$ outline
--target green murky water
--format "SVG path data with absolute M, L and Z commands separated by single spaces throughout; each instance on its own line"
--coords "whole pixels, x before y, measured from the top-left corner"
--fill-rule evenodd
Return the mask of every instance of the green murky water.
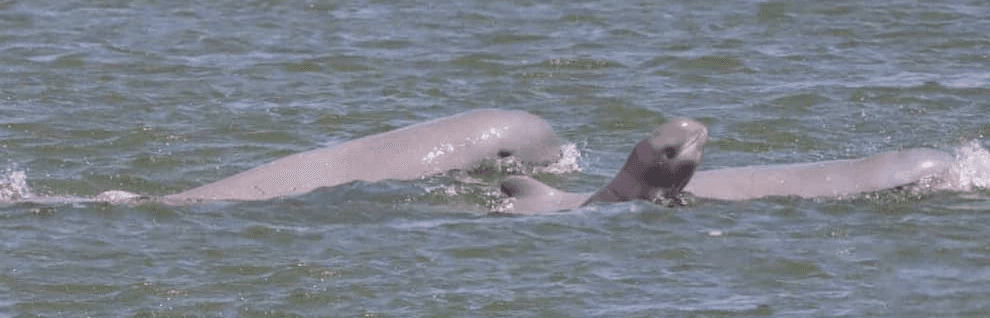
M 990 309 L 989 164 L 984 135 L 990 132 L 990 5 L 977 1 L 769 1 L 567 2 L 291 1 L 0 1 L 0 161 L 7 193 L 37 197 L 86 197 L 117 189 L 161 196 L 208 183 L 286 155 L 477 108 L 523 109 L 541 116 L 578 150 L 580 171 L 539 177 L 571 191 L 592 191 L 616 172 L 635 142 L 668 117 L 695 117 L 709 126 L 711 137 L 702 169 L 851 158 L 910 147 L 933 147 L 958 154 L 954 189 L 914 196 L 881 195 L 845 200 L 773 198 L 741 202 L 700 201 L 688 207 L 667 209 L 641 202 L 599 206 L 564 215 L 498 218 L 484 212 L 497 175 L 472 184 L 462 171 L 409 182 L 354 183 L 281 200 L 196 206 L 12 203 L 0 205 L 0 316 L 93 317 L 247 317 L 582 316 L 751 317 L 868 316 L 913 317 L 983 316 Z

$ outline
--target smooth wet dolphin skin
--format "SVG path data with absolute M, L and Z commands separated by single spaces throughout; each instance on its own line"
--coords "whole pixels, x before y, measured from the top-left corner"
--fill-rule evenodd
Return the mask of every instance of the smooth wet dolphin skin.
M 917 148 L 883 153 L 866 158 L 795 164 L 752 166 L 703 171 L 698 171 L 683 190 L 700 197 L 728 200 L 742 200 L 759 198 L 769 196 L 834 197 L 882 190 L 913 183 L 925 177 L 941 174 L 949 168 L 954 160 L 948 153 L 928 148 Z
M 641 141 L 634 147 L 627 160 L 617 175 L 611 182 L 588 198 L 582 205 L 598 202 L 620 202 L 638 199 L 651 200 L 659 196 L 671 198 L 677 195 L 689 181 L 703 158 L 703 147 L 708 138 L 707 128 L 699 122 L 684 118 L 678 118 L 665 123 L 652 132 L 650 136 Z
M 547 122 L 527 112 L 489 109 L 481 109 L 412 125 L 407 127 L 342 143 L 337 145 L 288 156 L 230 177 L 183 192 L 163 197 L 166 203 L 180 204 L 190 202 L 225 200 L 260 200 L 306 193 L 320 187 L 327 187 L 358 180 L 373 182 L 388 179 L 414 179 L 450 170 L 469 168 L 487 159 L 512 156 L 529 163 L 545 163 L 557 160 L 560 155 L 560 141 Z

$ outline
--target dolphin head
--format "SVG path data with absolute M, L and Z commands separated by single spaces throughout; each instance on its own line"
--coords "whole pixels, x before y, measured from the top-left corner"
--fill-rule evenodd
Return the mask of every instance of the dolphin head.
M 495 122 L 489 130 L 481 129 L 486 133 L 490 132 L 494 139 L 499 139 L 500 148 L 495 152 L 498 157 L 514 156 L 523 162 L 533 164 L 544 164 L 557 161 L 561 156 L 561 141 L 548 123 L 539 117 L 524 111 L 498 111 L 498 114 L 483 114 L 487 119 L 496 118 Z
M 641 141 L 635 148 L 622 170 L 634 178 L 641 186 L 639 198 L 650 200 L 659 195 L 669 198 L 676 196 L 685 187 L 697 168 L 700 164 L 703 156 L 703 147 L 708 138 L 707 128 L 701 123 L 691 119 L 683 118 L 677 118 L 662 125 L 652 132 L 650 136 Z
M 687 184 L 700 164 L 703 156 L 703 147 L 708 137 L 707 128 L 699 122 L 684 118 L 677 118 L 660 126 L 635 146 L 623 167 L 610 183 L 589 197 L 582 205 L 598 202 L 618 202 L 638 199 L 652 201 L 659 199 L 676 198 Z

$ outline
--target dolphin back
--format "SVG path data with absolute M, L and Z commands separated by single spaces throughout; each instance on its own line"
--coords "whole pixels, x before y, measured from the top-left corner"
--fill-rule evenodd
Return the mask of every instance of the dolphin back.
M 925 148 L 917 148 L 878 154 L 867 158 L 781 165 L 754 166 L 701 171 L 697 172 L 684 190 L 700 197 L 728 200 L 743 200 L 771 196 L 832 197 L 877 191 L 915 183 L 926 177 L 938 175 L 947 171 L 952 164 L 954 158 L 946 152 Z
M 320 187 L 333 186 L 357 180 L 373 182 L 389 179 L 410 180 L 454 169 L 467 169 L 487 159 L 514 156 L 523 162 L 534 163 L 552 162 L 560 157 L 560 141 L 547 122 L 525 111 L 482 109 L 412 125 L 404 128 L 365 137 L 324 148 L 291 155 L 216 182 L 164 197 L 169 202 L 228 200 L 260 200 L 305 193 Z

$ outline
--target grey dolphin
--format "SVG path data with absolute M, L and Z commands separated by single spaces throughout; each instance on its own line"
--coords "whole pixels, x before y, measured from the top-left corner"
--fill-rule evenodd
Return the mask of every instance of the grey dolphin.
M 555 189 L 529 177 L 517 176 L 506 178 L 501 184 L 501 189 L 514 200 L 505 212 L 516 213 L 535 213 L 570 209 L 598 202 L 617 202 L 635 200 L 652 200 L 658 197 L 673 198 L 687 185 L 703 157 L 703 147 L 708 137 L 707 127 L 692 119 L 678 118 L 663 124 L 635 146 L 624 165 L 614 179 L 595 193 L 569 193 Z
M 659 196 L 670 198 L 674 197 L 687 185 L 703 157 L 703 147 L 708 137 L 707 128 L 699 122 L 684 118 L 678 118 L 663 124 L 651 133 L 651 135 L 638 143 L 631 152 L 626 162 L 612 181 L 589 197 L 582 205 L 598 202 L 618 202 L 638 199 L 651 200 Z
M 527 112 L 489 109 L 480 109 L 416 124 L 384 133 L 368 136 L 321 149 L 291 155 L 227 178 L 176 194 L 164 196 L 161 201 L 170 204 L 185 204 L 206 201 L 228 201 L 261 200 L 306 193 L 318 188 L 332 186 L 358 180 L 372 182 L 388 179 L 414 179 L 454 169 L 465 169 L 477 165 L 486 159 L 513 156 L 526 163 L 544 163 L 557 160 L 561 154 L 560 141 L 547 122 Z M 125 202 L 149 198 L 122 191 L 108 191 L 96 197 L 94 201 Z
M 725 200 L 744 200 L 772 196 L 794 196 L 806 198 L 823 197 L 838 197 L 882 190 L 915 183 L 927 177 L 938 176 L 948 171 L 954 161 L 952 156 L 945 152 L 926 148 L 918 148 L 882 153 L 866 158 L 808 163 L 739 167 L 695 172 L 693 177 L 686 173 L 690 180 L 675 177 L 662 181 L 675 185 L 670 190 L 682 190 L 698 197 Z M 628 195 L 632 193 L 651 193 L 636 191 L 649 185 L 647 179 L 662 180 L 641 171 L 639 177 L 635 177 L 636 170 L 624 167 L 613 182 L 595 193 L 570 193 L 556 189 L 529 177 L 517 176 L 506 178 L 501 185 L 502 191 L 514 200 L 505 212 L 527 214 L 568 210 L 599 201 L 626 201 L 638 199 L 649 200 L 655 199 L 647 195 Z M 701 155 L 701 149 L 697 149 L 698 161 Z M 630 160 L 638 153 L 635 149 Z M 664 196 L 670 196 L 671 192 L 664 192 Z

